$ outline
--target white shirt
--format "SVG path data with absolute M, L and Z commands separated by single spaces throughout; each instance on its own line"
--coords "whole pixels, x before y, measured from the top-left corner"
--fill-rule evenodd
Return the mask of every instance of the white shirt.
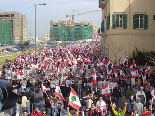
M 97 108 L 99 106 L 103 112 L 103 110 L 107 110 L 105 101 L 101 100 L 103 101 L 99 101 L 99 99 L 96 104 Z

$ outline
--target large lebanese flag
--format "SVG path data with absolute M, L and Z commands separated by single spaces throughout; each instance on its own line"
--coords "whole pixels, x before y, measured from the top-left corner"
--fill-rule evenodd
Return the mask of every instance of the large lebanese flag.
M 77 94 L 73 88 L 71 88 L 71 90 L 69 98 L 69 105 L 73 107 L 74 109 L 78 109 L 82 106 L 81 105 L 79 98 Z
M 110 95 L 110 93 L 109 84 L 105 84 L 107 85 L 103 85 L 102 88 L 102 95 Z
M 56 85 L 56 88 L 54 94 L 58 96 L 60 98 L 65 101 L 64 97 L 63 96 L 59 85 Z
M 131 71 L 132 78 L 140 77 L 139 76 L 138 69 L 135 69 Z
M 123 71 L 123 70 L 120 69 L 120 77 L 126 77 Z

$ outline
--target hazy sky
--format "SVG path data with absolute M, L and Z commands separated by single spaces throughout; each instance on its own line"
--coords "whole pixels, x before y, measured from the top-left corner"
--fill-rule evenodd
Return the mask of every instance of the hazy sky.
M 37 4 L 46 3 L 45 7 L 44 5 L 37 6 L 37 37 L 42 38 L 45 33 L 49 33 L 50 31 L 50 20 L 52 20 L 56 22 L 64 20 L 71 20 L 71 17 L 67 18 L 66 19 L 66 15 L 71 15 L 73 10 L 75 10 L 74 13 L 75 14 L 93 11 L 96 10 L 100 10 L 98 7 L 98 1 L 100 0 L 0 0 L 0 10 L 8 11 L 12 11 L 19 12 L 25 14 L 26 14 L 27 18 L 28 34 L 29 37 L 30 35 L 34 37 L 34 4 Z M 81 22 L 85 21 L 86 22 L 90 22 L 94 23 L 99 27 L 100 27 L 101 19 L 101 11 L 97 11 L 99 12 L 96 12 L 85 14 L 79 16 L 75 16 L 75 22 Z

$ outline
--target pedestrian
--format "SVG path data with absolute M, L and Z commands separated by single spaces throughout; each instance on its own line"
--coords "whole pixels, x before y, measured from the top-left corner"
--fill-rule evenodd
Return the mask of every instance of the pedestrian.
M 140 87 L 139 91 L 136 93 L 136 100 L 139 96 L 141 100 L 142 105 L 143 104 L 146 103 L 146 95 L 144 91 L 143 92 L 143 87 Z
M 40 109 L 37 107 L 35 107 L 33 112 L 31 112 L 30 116 L 42 116 L 42 112 L 38 110 Z
M 121 96 L 121 90 L 118 84 L 113 90 L 112 96 L 114 97 L 116 103 L 118 103 L 118 101 Z
M 138 115 L 141 115 L 143 112 L 143 104 L 141 102 L 141 98 L 139 96 L 137 99 L 137 102 L 134 102 L 134 110 L 135 108 L 138 112 Z
M 53 116 L 67 116 L 67 111 L 66 110 L 62 108 L 62 103 L 60 102 L 58 102 L 57 106 L 52 103 L 51 106 L 53 110 L 54 111 Z
M 39 111 L 42 111 L 43 107 L 43 104 L 44 100 L 43 95 L 39 89 L 38 89 L 36 94 L 34 96 L 34 102 L 36 107 L 38 107 Z

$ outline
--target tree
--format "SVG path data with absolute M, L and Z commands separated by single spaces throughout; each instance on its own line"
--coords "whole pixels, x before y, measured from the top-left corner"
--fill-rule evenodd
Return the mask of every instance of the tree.
M 119 53 L 120 55 L 121 50 L 122 52 L 123 47 L 115 44 L 114 42 L 110 42 L 111 44 L 110 43 L 111 47 L 108 46 L 110 50 L 114 56 L 115 57 L 115 61 L 117 61 L 117 57 Z
M 29 42 L 25 42 L 24 44 L 25 46 L 29 46 Z
M 147 63 L 149 65 L 153 65 L 151 66 L 155 65 L 155 51 L 141 51 L 136 48 L 133 52 L 132 54 L 134 58 L 135 59 L 137 64 L 140 65 L 145 65 Z

